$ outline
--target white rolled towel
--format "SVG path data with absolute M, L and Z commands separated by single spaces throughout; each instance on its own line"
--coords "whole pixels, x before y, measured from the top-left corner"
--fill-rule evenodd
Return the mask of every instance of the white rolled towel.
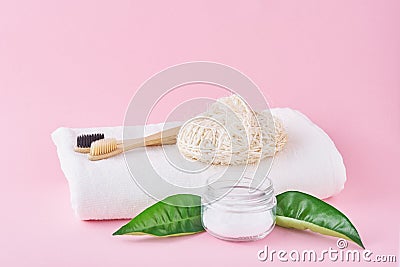
M 72 207 L 77 215 L 82 220 L 95 220 L 131 218 L 156 201 L 142 191 L 133 180 L 122 155 L 105 160 L 93 162 L 87 159 L 87 155 L 74 152 L 73 147 L 76 141 L 76 136 L 83 133 L 92 133 L 103 132 L 107 137 L 122 138 L 123 127 L 103 127 L 99 128 L 60 128 L 52 133 L 52 138 L 55 144 L 62 169 L 69 183 Z M 342 157 L 333 142 L 325 132 L 300 112 L 287 108 L 275 108 L 270 111 L 283 122 L 288 135 L 288 141 L 283 151 L 276 154 L 269 175 L 273 183 L 276 194 L 289 190 L 299 190 L 321 198 L 326 198 L 338 193 L 343 189 L 346 178 L 346 173 Z M 190 175 L 173 168 L 165 156 L 165 152 L 159 146 L 147 149 L 148 156 L 155 171 L 166 180 L 179 185 L 190 186 L 195 186 L 203 184 L 210 174 L 218 171 L 225 167 L 213 166 L 203 173 Z M 133 126 L 129 128 L 130 137 L 140 137 L 143 133 L 143 126 Z M 143 160 L 139 153 L 145 153 L 143 148 L 129 152 L 129 160 L 138 161 Z M 146 125 L 146 134 L 162 130 L 163 124 Z M 167 154 L 179 160 L 177 146 L 167 146 Z M 144 168 L 138 171 L 144 175 L 149 172 Z M 168 123 L 167 127 L 173 127 L 181 123 Z M 270 159 L 261 161 L 265 165 L 270 165 Z M 141 166 L 141 162 L 135 162 L 135 166 Z M 181 158 L 183 164 L 188 164 L 185 159 Z

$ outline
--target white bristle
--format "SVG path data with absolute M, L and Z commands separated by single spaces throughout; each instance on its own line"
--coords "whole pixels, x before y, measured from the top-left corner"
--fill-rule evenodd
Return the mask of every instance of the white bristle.
M 103 139 L 96 141 L 91 144 L 90 151 L 90 155 L 95 156 L 106 154 L 111 152 L 117 149 L 117 140 L 113 138 L 108 138 L 110 139 Z

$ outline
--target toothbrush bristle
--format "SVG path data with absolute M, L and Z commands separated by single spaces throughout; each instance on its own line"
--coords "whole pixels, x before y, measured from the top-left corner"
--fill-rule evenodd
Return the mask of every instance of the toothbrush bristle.
M 99 140 L 104 139 L 104 134 L 102 133 L 99 133 L 95 134 L 84 134 L 80 135 L 77 137 L 77 141 L 76 143 L 78 148 L 88 148 L 90 147 L 92 142 Z
M 108 138 L 110 139 L 103 139 L 93 142 L 90 148 L 90 154 L 93 156 L 97 156 L 109 153 L 116 150 L 117 148 L 117 140 L 113 138 Z

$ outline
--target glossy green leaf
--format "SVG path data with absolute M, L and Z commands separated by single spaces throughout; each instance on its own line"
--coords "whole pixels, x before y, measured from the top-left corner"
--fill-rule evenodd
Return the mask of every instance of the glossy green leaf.
M 308 229 L 312 231 L 326 235 L 342 238 L 353 241 L 364 249 L 364 246 L 356 229 L 347 217 L 337 209 L 321 200 L 305 193 L 294 191 L 289 191 L 278 195 L 277 198 L 277 213 L 276 224 L 283 227 L 304 230 Z
M 173 236 L 193 234 L 204 231 L 201 221 L 201 201 L 199 196 L 187 194 L 179 194 L 168 197 L 162 201 L 151 206 L 135 217 L 130 222 L 123 226 L 112 235 L 139 235 L 148 234 L 156 236 Z

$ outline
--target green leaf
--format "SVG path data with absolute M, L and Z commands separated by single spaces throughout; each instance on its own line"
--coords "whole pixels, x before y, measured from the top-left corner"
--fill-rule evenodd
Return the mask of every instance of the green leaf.
M 337 209 L 321 200 L 305 193 L 294 191 L 289 191 L 281 194 L 277 195 L 277 211 L 276 224 L 282 227 L 304 230 L 308 229 L 312 231 L 326 235 L 342 238 L 353 241 L 364 249 L 364 246 L 356 229 L 347 217 Z
M 192 234 L 204 231 L 201 221 L 201 201 L 199 196 L 187 194 L 179 194 L 168 197 L 162 201 L 156 203 L 145 210 L 119 229 L 112 235 L 140 235 L 147 234 L 164 237 L 169 236 L 175 236 Z

